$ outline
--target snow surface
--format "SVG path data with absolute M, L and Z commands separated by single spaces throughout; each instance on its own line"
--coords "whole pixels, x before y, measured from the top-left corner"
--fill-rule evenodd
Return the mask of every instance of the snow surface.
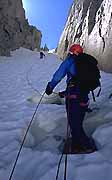
M 52 75 L 61 62 L 55 55 L 49 54 L 43 59 L 39 59 L 39 53 L 25 49 L 21 48 L 13 52 L 11 57 L 0 57 L 0 180 L 8 180 L 18 151 L 20 147 L 24 134 L 29 122 L 31 119 L 37 104 L 46 87 L 47 82 L 51 79 Z M 42 102 L 39 107 L 36 115 L 27 137 L 12 178 L 14 180 L 48 180 L 50 179 L 55 180 L 57 167 L 60 156 L 59 147 L 62 141 L 62 137 L 64 137 L 66 133 L 66 115 L 64 103 L 59 98 L 57 94 L 54 94 L 48 97 L 45 95 Z M 69 180 L 99 180 L 112 179 L 112 113 L 112 100 L 107 98 L 112 90 L 112 75 L 102 72 L 102 92 L 95 104 L 92 99 L 90 94 L 90 107 L 93 108 L 93 112 L 86 115 L 84 123 L 84 127 L 88 135 L 92 135 L 99 149 L 98 151 L 90 154 L 76 155 L 69 155 L 68 157 L 67 176 Z M 54 91 L 57 92 L 65 88 L 65 78 L 57 87 Z M 63 180 L 64 162 L 64 158 L 60 168 L 59 180 Z

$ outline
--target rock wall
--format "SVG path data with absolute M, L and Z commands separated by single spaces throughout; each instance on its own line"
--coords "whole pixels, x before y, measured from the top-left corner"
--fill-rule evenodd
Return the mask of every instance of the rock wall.
M 80 43 L 84 48 L 85 52 L 89 53 L 93 55 L 98 59 L 100 68 L 106 71 L 111 72 L 112 72 L 112 21 L 112 0 L 75 0 L 71 8 L 65 27 L 61 36 L 57 50 L 58 55 L 62 58 L 65 57 L 71 44 L 76 43 Z
M 0 55 L 10 55 L 10 50 L 14 50 L 20 47 L 24 47 L 33 50 L 36 48 L 39 50 L 40 49 L 41 39 L 42 35 L 40 31 L 35 28 L 37 27 L 31 26 L 29 25 L 28 21 L 25 17 L 25 12 L 23 7 L 22 0 L 0 0 Z

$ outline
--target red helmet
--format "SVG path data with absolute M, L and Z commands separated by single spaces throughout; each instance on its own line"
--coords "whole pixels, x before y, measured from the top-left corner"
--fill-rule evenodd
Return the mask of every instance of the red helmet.
M 69 51 L 71 54 L 75 54 L 75 52 L 80 53 L 78 54 L 83 53 L 83 48 L 78 44 L 74 44 L 70 47 Z

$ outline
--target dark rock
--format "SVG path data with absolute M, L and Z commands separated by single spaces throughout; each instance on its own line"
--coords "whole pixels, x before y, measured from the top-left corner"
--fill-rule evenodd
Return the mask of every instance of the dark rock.
M 112 53 L 112 5 L 112 1 L 110 0 L 75 0 L 71 7 L 67 21 L 65 25 L 64 31 L 63 31 L 58 45 L 57 52 L 59 56 L 63 59 L 66 55 L 71 44 L 76 43 L 80 43 L 83 47 L 85 52 L 89 53 L 97 58 L 99 63 L 99 67 L 103 70 L 108 72 L 112 72 L 112 59 L 111 61 Z
M 21 47 L 27 48 L 33 50 L 36 48 L 38 50 L 40 49 L 41 39 L 42 35 L 40 31 L 33 26 L 29 25 L 28 21 L 25 17 L 25 11 L 23 7 L 22 0 L 16 0 L 18 1 L 10 0 L 0 0 L 0 55 L 10 55 L 10 51 L 18 48 Z

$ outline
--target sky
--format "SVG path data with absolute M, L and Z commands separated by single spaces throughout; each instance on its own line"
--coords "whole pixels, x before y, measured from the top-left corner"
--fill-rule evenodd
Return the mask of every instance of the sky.
M 72 4 L 73 0 L 56 0 L 58 1 L 50 0 L 21 0 L 23 1 L 23 5 L 26 13 L 26 18 L 28 18 L 29 23 L 37 27 L 37 29 L 41 30 L 42 34 L 42 47 L 46 43 L 49 49 L 53 49 L 56 48 L 59 41 L 59 39 L 64 28 L 65 23 L 69 12 L 69 10 Z

